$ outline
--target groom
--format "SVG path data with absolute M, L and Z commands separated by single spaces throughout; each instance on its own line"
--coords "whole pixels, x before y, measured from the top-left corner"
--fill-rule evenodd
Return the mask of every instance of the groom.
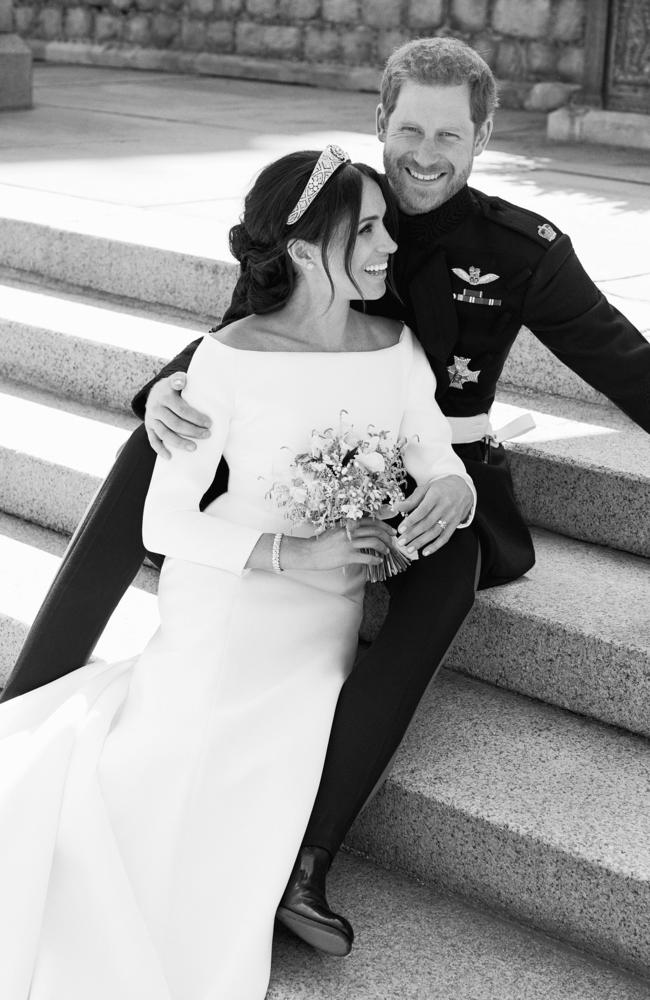
M 637 330 L 607 302 L 578 262 L 568 237 L 541 216 L 466 187 L 474 159 L 488 144 L 496 102 L 495 81 L 486 63 L 466 44 L 446 37 L 408 42 L 390 57 L 383 77 L 377 123 L 387 178 L 399 205 L 395 283 L 399 298 L 389 294 L 372 309 L 407 321 L 426 349 L 437 383 L 437 400 L 451 422 L 456 448 L 476 484 L 479 505 L 472 528 L 455 532 L 460 516 L 457 498 L 440 486 L 417 491 L 403 505 L 402 537 L 430 554 L 390 582 L 391 607 L 377 640 L 360 658 L 340 695 L 321 783 L 302 848 L 278 912 L 278 918 L 307 941 L 336 955 L 349 952 L 354 932 L 345 918 L 330 911 L 325 895 L 326 872 L 350 825 L 385 773 L 423 693 L 473 602 L 477 565 L 477 534 L 481 553 L 480 586 L 491 586 L 518 577 L 534 564 L 531 537 L 516 506 L 504 449 L 492 440 L 488 414 L 505 360 L 521 326 L 526 325 L 555 355 L 650 432 L 650 347 Z M 142 505 L 156 451 L 193 446 L 191 439 L 210 433 L 202 416 L 189 408 L 180 395 L 194 343 L 137 396 L 133 406 L 146 423 L 130 438 L 78 530 L 22 650 L 4 695 L 6 699 L 38 686 L 85 662 L 115 605 L 134 576 L 144 554 L 140 534 Z M 248 312 L 238 285 L 224 323 Z M 225 489 L 228 471 L 222 462 L 204 505 Z

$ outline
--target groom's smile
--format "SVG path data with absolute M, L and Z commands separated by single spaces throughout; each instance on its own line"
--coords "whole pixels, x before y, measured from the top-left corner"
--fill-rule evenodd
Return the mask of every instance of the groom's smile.
M 428 183 L 434 182 L 445 176 L 445 171 L 434 172 L 429 174 L 418 172 L 416 168 L 407 166 L 406 169 L 408 172 L 415 180 Z
M 377 110 L 377 134 L 384 147 L 384 167 L 401 209 L 408 214 L 420 214 L 432 210 L 445 202 L 464 186 L 471 172 L 474 157 L 484 149 L 491 132 L 491 122 L 476 126 L 471 117 L 469 89 L 467 85 L 427 85 L 408 80 L 400 88 L 394 108 L 387 112 L 381 104 Z

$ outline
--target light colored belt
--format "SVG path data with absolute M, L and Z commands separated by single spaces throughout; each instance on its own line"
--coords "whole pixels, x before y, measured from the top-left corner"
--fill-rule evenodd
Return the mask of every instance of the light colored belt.
M 488 438 L 495 444 L 515 438 L 534 428 L 536 425 L 531 413 L 523 413 L 495 431 L 492 426 L 489 413 L 482 413 L 469 417 L 446 417 L 452 429 L 452 444 L 459 444 L 470 443 Z

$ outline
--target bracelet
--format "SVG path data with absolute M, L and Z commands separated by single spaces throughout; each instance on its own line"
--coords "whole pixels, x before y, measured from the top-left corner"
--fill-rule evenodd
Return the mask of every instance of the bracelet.
M 280 564 L 280 549 L 283 536 L 283 532 L 279 532 L 274 535 L 272 550 L 272 568 L 275 573 L 281 573 L 283 570 Z

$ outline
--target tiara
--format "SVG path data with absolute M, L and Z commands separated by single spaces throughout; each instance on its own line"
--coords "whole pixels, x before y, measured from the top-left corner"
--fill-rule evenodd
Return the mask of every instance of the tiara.
M 300 219 L 328 180 L 340 166 L 350 161 L 348 154 L 337 145 L 329 144 L 320 155 L 312 171 L 308 181 L 298 201 L 287 219 L 287 225 L 293 225 Z

